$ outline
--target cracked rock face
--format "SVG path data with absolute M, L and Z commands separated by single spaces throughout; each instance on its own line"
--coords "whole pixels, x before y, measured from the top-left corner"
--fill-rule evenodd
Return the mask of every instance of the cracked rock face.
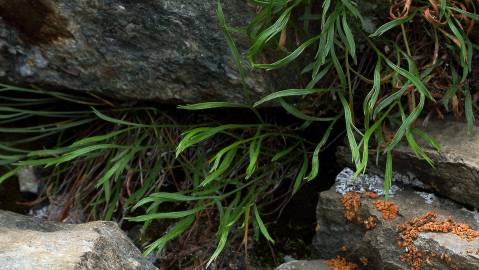
M 35 269 L 44 270 L 84 270 L 91 269 L 106 270 L 110 269 L 129 270 L 152 270 L 156 269 L 140 252 L 114 222 L 94 222 L 78 225 L 56 224 L 38 219 L 0 210 L 0 268 L 15 270 Z
M 154 100 L 181 103 L 214 100 L 240 101 L 244 99 L 242 83 L 216 18 L 216 0 L 203 1 L 169 0 L 156 1 L 96 0 L 0 0 L 0 82 L 29 86 L 33 84 L 48 89 L 62 89 L 101 93 L 110 97 L 118 97 L 131 100 Z M 233 0 L 224 5 L 224 12 L 229 24 L 236 26 L 245 26 L 255 13 L 243 0 Z M 246 84 L 252 91 L 252 97 L 264 96 L 267 90 L 273 89 L 271 81 L 257 73 L 246 75 Z M 239 48 L 244 51 L 245 45 L 240 43 Z
M 422 218 L 432 211 L 438 216 L 434 219 L 437 223 L 450 219 L 456 224 L 469 227 L 474 234 L 478 234 L 478 212 L 470 211 L 451 201 L 443 198 L 428 196 L 430 194 L 415 191 L 413 186 L 404 186 L 395 193 L 388 201 L 397 207 L 397 214 L 386 218 L 384 210 L 378 202 L 382 199 L 367 193 L 369 190 L 358 191 L 356 197 L 358 201 L 349 204 L 350 208 L 345 204 L 344 195 L 338 192 L 337 185 L 342 183 L 338 183 L 329 190 L 321 193 L 317 209 L 317 233 L 313 242 L 318 259 L 328 259 L 339 255 L 357 264 L 362 269 L 459 269 L 466 270 L 479 269 L 479 237 L 473 237 L 469 239 L 463 238 L 452 232 L 433 232 L 426 229 L 419 229 L 418 237 L 413 237 L 410 245 L 400 245 L 403 236 L 407 236 L 410 231 L 400 229 L 402 224 L 409 224 L 416 218 Z M 402 256 L 407 258 L 408 250 L 412 250 L 412 246 L 421 253 L 421 268 L 415 268 L 406 260 L 401 260 Z M 440 228 L 433 221 L 431 228 Z M 367 261 L 367 265 L 362 264 L 363 261 Z

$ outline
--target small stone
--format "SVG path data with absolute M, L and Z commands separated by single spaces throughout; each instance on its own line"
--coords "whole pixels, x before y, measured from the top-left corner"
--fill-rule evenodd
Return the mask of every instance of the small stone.
M 18 70 L 19 74 L 23 77 L 30 77 L 34 75 L 34 71 L 31 65 L 27 63 L 22 65 L 21 65 Z
M 16 50 L 13 46 L 9 46 L 8 48 L 8 52 L 13 55 L 14 55 L 18 52 Z
M 432 204 L 434 202 L 435 196 L 433 193 L 430 193 L 417 191 L 415 193 L 419 195 L 419 196 L 423 198 L 426 204 Z
M 19 183 L 19 187 L 21 192 L 27 192 L 35 194 L 38 194 L 40 181 L 37 177 L 34 167 L 30 166 L 28 166 L 21 169 L 17 172 L 18 181 Z

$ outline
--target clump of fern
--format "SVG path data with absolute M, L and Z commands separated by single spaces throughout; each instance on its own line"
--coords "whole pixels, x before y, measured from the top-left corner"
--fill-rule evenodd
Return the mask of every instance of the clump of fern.
M 275 206 L 268 208 L 269 215 L 280 212 L 288 198 L 276 194 L 287 184 L 295 193 L 300 187 L 307 172 L 306 164 L 307 152 L 314 144 L 297 134 L 297 124 L 282 126 L 263 120 L 263 116 L 255 109 L 243 106 L 234 109 L 249 108 L 253 121 L 244 120 L 240 123 L 219 125 L 213 128 L 208 114 L 197 115 L 192 113 L 185 117 L 171 117 L 179 114 L 174 110 L 170 112 L 146 106 L 122 106 L 96 96 L 69 94 L 1 85 L 0 111 L 4 114 L 1 122 L 0 133 L 12 138 L 0 142 L 2 166 L 8 167 L 11 171 L 1 176 L 0 183 L 7 180 L 24 167 L 31 166 L 43 169 L 46 180 L 40 198 L 30 204 L 45 202 L 61 206 L 60 210 L 49 215 L 52 220 L 63 221 L 74 215 L 83 216 L 83 221 L 94 220 L 115 220 L 121 225 L 137 223 L 144 224 L 141 233 L 146 234 L 153 222 L 162 221 L 168 228 L 166 232 L 152 232 L 161 236 L 153 241 L 146 235 L 142 236 L 145 254 L 168 248 L 167 244 L 174 240 L 192 248 L 200 245 L 205 248 L 210 263 L 217 258 L 231 237 L 238 234 L 238 224 L 243 224 L 244 236 L 244 245 L 248 246 L 252 233 L 258 238 L 262 235 L 272 241 L 262 215 L 265 206 Z M 205 235 L 205 231 L 213 231 L 215 226 L 219 238 L 218 247 L 213 246 L 214 235 Z M 205 105 L 192 105 L 181 108 L 185 110 L 199 110 Z M 227 106 L 223 103 L 210 103 L 209 107 L 216 105 Z M 203 260 L 199 265 L 205 265 L 208 260 Z
M 370 148 L 376 148 L 377 158 L 383 154 L 386 160 L 384 188 L 387 195 L 392 179 L 393 149 L 401 143 L 406 142 L 418 157 L 433 165 L 432 161 L 417 141 L 424 141 L 438 151 L 440 147 L 433 138 L 421 130 L 417 120 L 424 115 L 427 121 L 434 114 L 441 118 L 451 110 L 457 118 L 464 114 L 471 132 L 474 124 L 474 107 L 470 87 L 473 56 L 478 47 L 469 37 L 479 16 L 474 1 L 397 1 L 389 7 L 389 14 L 383 14 L 385 23 L 370 34 L 362 28 L 364 17 L 356 1 L 349 0 L 333 1 L 287 0 L 267 1 L 253 0 L 249 1 L 256 6 L 257 14 L 245 31 L 246 35 L 252 42 L 244 58 L 235 45 L 230 26 L 226 24 L 220 0 L 217 11 L 221 27 L 235 59 L 241 76 L 250 69 L 271 71 L 293 65 L 302 67 L 301 75 L 307 83 L 298 82 L 298 88 L 277 91 L 250 104 L 238 104 L 222 102 L 213 102 L 184 106 L 183 109 L 198 110 L 227 107 L 236 107 L 255 111 L 257 107 L 269 102 L 276 102 L 287 112 L 304 123 L 297 128 L 303 129 L 316 122 L 327 122 L 329 127 L 319 136 L 313 152 L 305 152 L 302 166 L 297 175 L 297 181 L 316 179 L 320 167 L 318 156 L 327 144 L 331 129 L 342 122 L 357 175 L 365 172 L 369 159 Z M 238 140 L 230 146 L 212 155 L 210 171 L 202 184 L 206 187 L 223 176 L 223 165 L 230 167 L 230 160 L 245 156 L 235 151 L 236 144 L 250 144 L 249 165 L 244 172 L 249 179 L 256 178 L 251 172 L 257 157 L 251 153 L 263 154 L 267 151 L 255 151 L 258 139 L 249 141 Z M 178 147 L 179 152 L 192 147 L 197 143 L 211 138 L 226 127 L 211 126 L 187 131 Z M 336 104 L 336 113 L 323 114 L 320 107 L 325 104 Z M 281 55 L 268 63 L 258 61 L 260 55 Z M 220 234 L 218 250 L 223 249 L 224 234 Z M 316 103 L 321 105 L 304 107 Z
M 475 23 L 479 18 L 474 1 L 396 1 L 389 7 L 389 14 L 376 14 L 385 17 L 385 23 L 372 33 L 368 33 L 362 28 L 363 16 L 357 2 L 351 0 L 331 1 L 318 1 L 298 0 L 294 1 L 252 1 L 260 11 L 248 27 L 246 33 L 252 43 L 246 54 L 247 63 L 243 62 L 228 32 L 219 1 L 218 8 L 219 19 L 241 71 L 247 66 L 256 69 L 274 70 L 288 66 L 295 61 L 303 66 L 302 74 L 309 82 L 301 89 L 283 90 L 266 97 L 268 102 L 274 98 L 288 112 L 308 124 L 315 121 L 325 121 L 325 117 L 319 118 L 313 114 L 306 114 L 294 104 L 297 100 L 288 101 L 281 93 L 292 92 L 303 97 L 311 96 L 313 100 L 321 100 L 321 105 L 329 102 L 338 104 L 338 114 L 327 118 L 333 126 L 338 118 L 343 118 L 352 157 L 358 175 L 365 171 L 368 161 L 368 153 L 372 143 L 376 146 L 378 155 L 383 153 L 387 159 L 385 189 L 390 188 L 392 161 L 391 151 L 404 139 L 419 157 L 432 164 L 417 142 L 418 137 L 439 150 L 437 142 L 418 128 L 417 120 L 422 115 L 430 116 L 435 113 L 441 118 L 451 110 L 457 118 L 464 114 L 471 132 L 474 124 L 474 111 L 470 86 L 473 56 L 478 47 L 468 36 L 474 32 Z M 275 51 L 285 55 L 269 63 L 257 62 L 257 56 L 262 53 Z M 311 164 L 315 165 L 315 159 L 324 142 L 321 139 L 313 155 Z

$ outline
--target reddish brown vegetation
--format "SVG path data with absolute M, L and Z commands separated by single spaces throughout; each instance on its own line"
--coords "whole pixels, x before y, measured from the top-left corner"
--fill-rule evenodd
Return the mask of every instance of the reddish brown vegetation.
M 371 199 L 376 199 L 380 197 L 377 193 L 368 191 L 368 192 L 363 193 L 364 196 Z
M 360 193 L 356 192 L 348 192 L 343 196 L 341 200 L 343 205 L 346 210 L 344 215 L 347 220 L 350 221 L 358 221 L 358 218 L 357 213 L 359 208 L 361 204 L 360 199 Z
M 364 221 L 364 219 L 358 216 L 358 212 L 361 205 L 361 196 L 368 198 L 376 198 L 380 196 L 373 192 L 357 193 L 359 192 L 348 192 L 342 197 L 341 201 L 345 209 L 344 215 L 347 220 L 361 224 L 368 230 L 374 229 L 377 224 L 377 217 L 373 215 L 368 217 Z
M 365 226 L 367 230 L 370 230 L 375 228 L 377 224 L 377 220 L 376 216 L 369 216 L 365 222 Z
M 360 260 L 363 265 L 363 266 L 367 266 L 369 262 L 368 260 L 369 259 L 365 257 L 361 257 Z
M 380 200 L 378 200 L 373 202 L 377 209 L 382 212 L 382 215 L 385 220 L 391 220 L 396 218 L 398 213 L 398 206 L 392 202 L 388 201 Z
M 337 257 L 333 259 L 325 260 L 324 263 L 329 266 L 332 270 L 353 270 L 358 268 L 358 265 L 347 261 L 345 258 L 338 256 Z

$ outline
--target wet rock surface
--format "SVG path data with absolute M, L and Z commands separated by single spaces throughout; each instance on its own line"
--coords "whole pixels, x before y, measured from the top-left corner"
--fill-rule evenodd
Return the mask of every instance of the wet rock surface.
M 141 255 L 139 251 L 114 222 L 94 222 L 77 225 L 60 224 L 48 222 L 38 219 L 0 210 L 0 264 L 2 269 L 20 270 L 31 269 L 48 270 L 85 269 L 120 269 L 129 270 L 133 269 L 144 270 L 157 269 Z
M 213 100 L 243 101 L 245 97 L 242 84 L 224 37 L 218 26 L 215 0 L 202 1 L 170 0 L 141 2 L 118 0 L 97 1 L 63 0 L 0 0 L 0 82 L 23 85 L 35 84 L 49 90 L 58 88 L 91 92 L 132 100 L 156 100 L 177 103 Z M 233 0 L 224 5 L 224 11 L 229 24 L 236 26 L 245 26 L 255 13 L 243 0 Z M 247 74 L 246 83 L 254 96 L 263 96 L 266 90 L 272 89 L 272 82 L 259 73 Z M 244 50 L 246 44 L 239 43 L 240 50 Z
M 468 134 L 467 125 L 463 123 L 456 122 L 430 121 L 426 128 L 421 128 L 434 138 L 441 146 L 441 151 L 437 152 L 429 146 L 422 142 L 421 143 L 426 153 L 434 162 L 434 167 L 431 167 L 428 163 L 423 160 L 419 159 L 409 147 L 404 145 L 396 148 L 393 152 L 393 169 L 408 175 L 413 175 L 424 184 L 424 188 L 447 197 L 455 201 L 477 208 L 479 207 L 479 128 L 476 127 L 472 135 Z M 339 163 L 345 166 L 350 166 L 350 153 L 346 147 L 339 147 L 337 154 Z M 379 173 L 383 170 L 383 165 L 379 169 L 374 167 L 374 162 L 369 162 L 370 170 Z M 370 151 L 370 160 L 374 161 L 376 156 L 376 152 Z
M 357 264 L 361 269 L 479 269 L 479 214 L 474 211 L 470 211 L 447 199 L 436 197 L 429 197 L 409 187 L 402 187 L 386 202 L 375 193 L 366 190 L 358 192 L 348 192 L 343 195 L 337 191 L 337 186 L 343 184 L 338 182 L 335 186 L 328 191 L 320 193 L 320 197 L 317 210 L 317 234 L 313 242 L 317 253 L 317 258 L 327 259 L 340 255 Z

